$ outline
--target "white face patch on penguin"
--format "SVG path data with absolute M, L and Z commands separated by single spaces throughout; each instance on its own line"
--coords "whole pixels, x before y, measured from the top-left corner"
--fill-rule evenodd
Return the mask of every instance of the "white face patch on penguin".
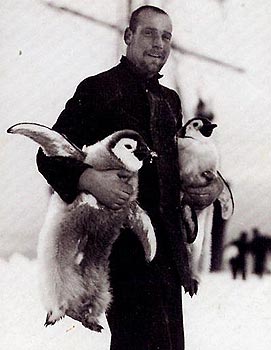
M 137 171 L 142 167 L 143 163 L 134 153 L 136 151 L 137 147 L 137 141 L 133 139 L 129 138 L 121 138 L 112 149 L 112 151 L 116 156 L 117 158 L 121 160 L 121 161 L 129 171 Z
M 202 128 L 203 124 L 204 123 L 200 120 L 195 120 L 190 124 L 188 124 L 186 131 L 186 136 L 189 135 L 191 135 L 189 134 L 194 132 L 192 131 L 196 131 L 196 132 Z
M 207 138 L 211 136 L 213 131 L 213 129 L 217 127 L 217 124 L 215 124 L 211 122 L 205 118 L 196 117 L 189 120 L 181 129 L 177 135 L 181 138 L 196 138 L 194 139 L 203 138 Z

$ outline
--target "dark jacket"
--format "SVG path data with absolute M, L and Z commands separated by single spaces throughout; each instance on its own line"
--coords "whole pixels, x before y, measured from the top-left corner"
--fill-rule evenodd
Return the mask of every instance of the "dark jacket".
M 86 79 L 80 83 L 74 95 L 67 103 L 53 128 L 59 132 L 64 134 L 79 147 L 92 144 L 114 132 L 121 129 L 133 129 L 141 134 L 151 149 L 158 153 L 158 159 L 151 164 L 145 164 L 139 174 L 139 203 L 149 214 L 158 233 L 158 244 L 166 250 L 168 255 L 172 256 L 182 282 L 189 279 L 187 256 L 180 225 L 179 196 L 179 181 L 176 137 L 176 130 L 180 127 L 182 120 L 182 115 L 180 99 L 174 91 L 159 84 L 157 76 L 149 80 L 141 76 L 124 56 L 120 64 L 105 72 Z M 79 177 L 85 169 L 86 165 L 61 158 L 48 158 L 40 150 L 37 157 L 38 169 L 66 203 L 72 202 L 78 193 L 77 186 Z

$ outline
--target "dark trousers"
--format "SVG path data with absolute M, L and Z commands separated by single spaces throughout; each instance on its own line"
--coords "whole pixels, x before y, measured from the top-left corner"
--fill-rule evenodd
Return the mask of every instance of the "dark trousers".
M 107 318 L 111 332 L 111 350 L 184 350 L 184 344 L 181 285 L 176 271 L 173 266 L 164 259 L 163 254 L 158 254 L 154 261 L 149 264 L 145 262 L 142 248 L 137 240 L 129 230 L 122 235 L 116 243 L 111 256 L 111 283 L 113 294 L 113 302 L 107 314 Z

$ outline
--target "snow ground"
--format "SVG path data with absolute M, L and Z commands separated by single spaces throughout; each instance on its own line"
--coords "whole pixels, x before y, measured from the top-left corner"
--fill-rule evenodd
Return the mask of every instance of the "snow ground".
M 265 276 L 262 280 L 250 275 L 247 281 L 238 280 L 233 281 L 228 271 L 205 276 L 204 281 L 198 295 L 192 299 L 188 296 L 184 295 L 184 310 L 186 337 L 186 350 L 265 350 L 270 347 L 271 338 L 270 281 L 270 276 Z M 0 272 L 1 276 L 0 285 L 1 295 L 0 306 L 1 314 L 0 341 L 1 349 L 32 350 L 41 349 L 48 350 L 59 349 L 72 350 L 79 345 L 81 350 L 87 349 L 96 350 L 109 350 L 110 334 L 105 318 L 102 322 L 105 328 L 101 335 L 86 329 L 77 322 L 67 317 L 52 327 L 44 328 L 43 323 L 46 316 L 40 301 L 38 290 L 37 261 L 29 259 L 19 254 L 14 254 L 9 261 L 0 260 Z

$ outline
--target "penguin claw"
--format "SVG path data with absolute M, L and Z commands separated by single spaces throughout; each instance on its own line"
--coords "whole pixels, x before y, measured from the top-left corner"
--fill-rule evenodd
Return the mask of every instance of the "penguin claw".
M 64 319 L 65 313 L 64 315 L 62 314 L 57 316 L 53 315 L 53 312 L 51 311 L 50 310 L 47 314 L 46 319 L 44 325 L 46 327 L 48 327 L 50 325 L 52 326 L 53 325 L 58 321 L 62 319 L 63 317 Z
M 101 325 L 97 325 L 96 329 L 93 329 L 100 333 L 100 331 L 101 333 L 103 329 L 104 329 Z
M 199 282 L 195 279 L 193 278 L 191 281 L 191 282 L 190 286 L 185 288 L 185 293 L 188 293 L 189 294 L 191 298 L 195 295 L 197 294 L 198 290 Z
M 195 279 L 193 279 L 192 282 L 192 287 L 189 293 L 189 294 L 192 299 L 193 295 L 196 295 L 198 291 L 199 286 L 199 282 Z
M 95 331 L 99 333 L 101 333 L 104 328 L 99 324 L 95 322 L 82 322 L 83 326 L 93 331 Z
M 47 313 L 46 318 L 44 325 L 46 327 L 50 326 L 48 325 L 52 325 L 55 324 L 51 322 L 53 321 L 49 321 L 51 316 L 52 316 L 52 312 L 51 311 Z

